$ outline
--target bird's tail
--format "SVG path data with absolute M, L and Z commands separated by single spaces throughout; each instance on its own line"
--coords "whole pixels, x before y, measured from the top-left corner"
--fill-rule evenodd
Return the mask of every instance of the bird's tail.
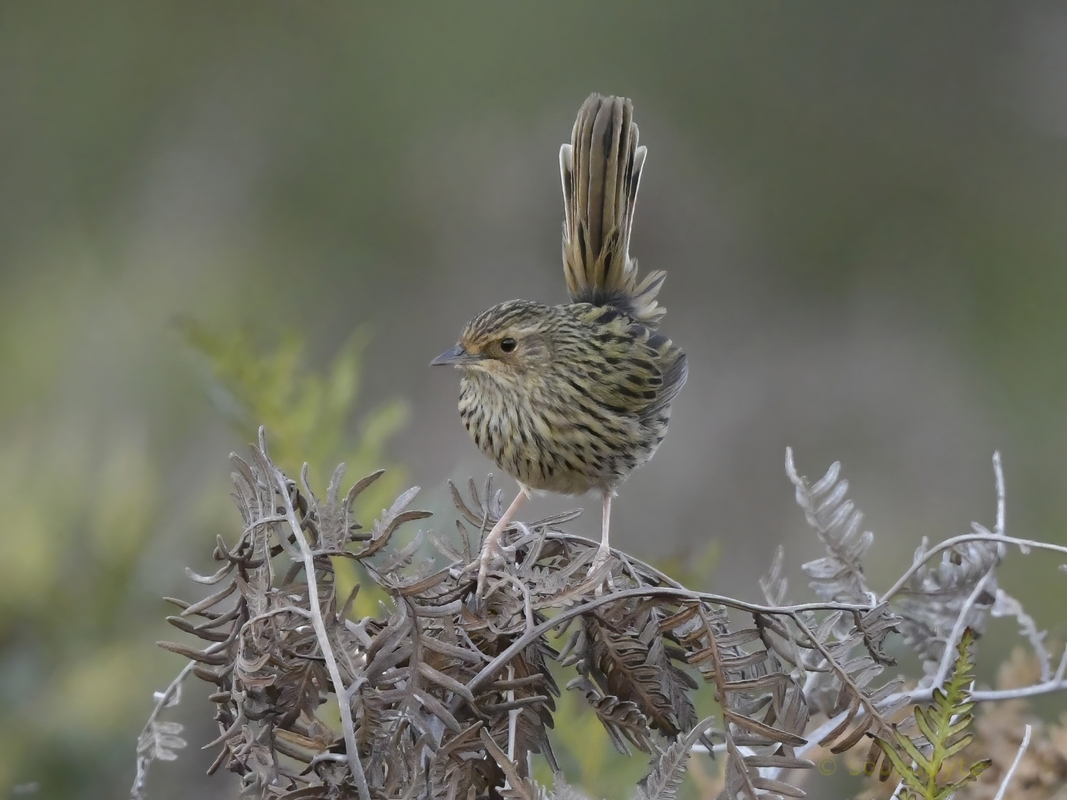
M 573 128 L 571 144 L 563 144 L 559 153 L 566 215 L 563 234 L 563 262 L 568 287 L 572 301 L 617 307 L 639 321 L 653 327 L 666 312 L 655 300 L 666 274 L 661 271 L 652 272 L 638 285 L 637 262 L 629 256 L 628 249 L 635 202 L 647 148 L 638 146 L 638 126 L 632 122 L 633 108 L 630 99 L 593 94 L 582 105 Z

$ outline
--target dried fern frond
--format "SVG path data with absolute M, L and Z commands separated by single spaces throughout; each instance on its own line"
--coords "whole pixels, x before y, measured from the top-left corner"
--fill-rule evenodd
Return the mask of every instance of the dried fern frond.
M 928 676 L 934 673 L 944 657 L 946 644 L 953 629 L 962 626 L 970 628 L 979 636 L 985 631 L 986 620 L 994 604 L 997 592 L 996 568 L 1002 560 L 1002 547 L 993 541 L 977 541 L 963 542 L 942 553 L 940 559 L 931 565 L 927 563 L 929 543 L 925 538 L 915 552 L 913 563 L 919 567 L 892 600 L 902 618 L 901 629 L 905 643 L 912 647 L 922 659 Z
M 892 664 L 890 639 L 904 625 L 912 638 L 924 623 L 945 646 L 972 612 L 980 616 L 1000 551 L 956 541 L 939 566 L 918 561 L 881 603 L 865 583 L 862 560 L 871 544 L 836 465 L 811 487 L 788 465 L 801 506 L 829 553 L 806 569 L 821 603 L 788 607 L 781 550 L 761 584 L 768 606 L 686 589 L 649 565 L 616 551 L 598 575 L 586 574 L 599 544 L 559 529 L 573 512 L 530 523 L 513 521 L 502 537 L 510 558 L 490 568 L 484 594 L 475 593 L 478 541 L 500 516 L 499 496 L 490 483 L 452 490 L 459 516 L 457 540 L 421 529 L 401 543 L 397 531 L 430 515 L 410 508 L 418 489 L 405 491 L 366 529 L 356 520 L 353 507 L 379 471 L 342 490 L 343 468 L 337 468 L 322 499 L 311 490 L 306 471 L 294 482 L 272 464 L 263 438 L 247 460 L 234 457 L 234 494 L 244 525 L 231 542 L 217 541 L 215 574 L 191 577 L 209 593 L 196 603 L 177 599 L 173 625 L 195 641 L 162 645 L 192 660 L 187 670 L 212 684 L 218 727 L 216 764 L 240 775 L 244 790 L 260 798 L 514 798 L 573 797 L 561 775 L 551 793 L 532 781 L 532 759 L 539 754 L 555 774 L 559 771 L 550 736 L 560 691 L 553 674 L 571 672 L 567 688 L 582 694 L 619 752 L 641 751 L 653 757 L 638 795 L 673 800 L 693 749 L 724 751 L 723 799 L 752 800 L 803 796 L 799 782 L 817 745 L 838 755 L 867 741 L 867 769 L 880 772 L 925 752 L 932 768 L 966 744 L 950 714 L 969 713 L 966 697 L 972 633 L 932 711 L 919 713 L 913 739 L 889 722 L 911 698 L 885 669 Z M 381 602 L 376 612 L 354 619 L 356 590 L 338 594 L 334 564 L 357 561 Z M 142 739 L 142 760 L 171 758 L 180 731 L 158 720 L 156 711 Z M 698 721 L 695 700 L 701 678 L 719 707 L 715 718 Z M 1040 642 L 1035 622 L 1005 599 L 1003 606 Z M 892 756 L 878 742 L 898 742 Z M 921 651 L 932 661 L 936 643 Z
M 914 554 L 914 568 L 908 580 L 892 593 L 891 600 L 904 641 L 923 660 L 928 683 L 945 663 L 945 646 L 954 631 L 969 627 L 981 635 L 997 594 L 995 570 L 1003 556 L 1003 546 L 993 541 L 964 541 L 943 552 L 939 563 L 927 564 L 929 544 L 925 538 Z M 833 463 L 822 478 L 813 484 L 797 473 L 791 450 L 786 451 L 786 473 L 795 487 L 797 503 L 804 512 L 807 521 L 827 549 L 826 557 L 804 564 L 802 568 L 811 580 L 809 584 L 820 598 L 845 602 L 862 603 L 876 596 L 866 581 L 862 563 L 875 537 L 871 531 L 860 532 L 863 515 L 846 496 L 849 485 L 841 476 L 841 462 Z M 779 565 L 764 580 L 764 592 L 772 592 L 781 601 L 786 591 Z M 975 523 L 975 532 L 993 536 Z
M 234 458 L 234 496 L 244 520 L 244 531 L 232 545 L 219 541 L 214 555 L 223 565 L 214 575 L 193 577 L 213 590 L 199 602 L 174 601 L 181 610 L 171 623 L 207 646 L 169 643 L 162 645 L 193 660 L 195 675 L 214 683 L 219 754 L 215 764 L 241 774 L 245 788 L 264 797 L 419 795 L 442 798 L 484 794 L 506 782 L 515 796 L 533 796 L 542 790 L 530 782 L 529 757 L 539 753 L 557 770 L 549 736 L 559 692 L 548 665 L 553 662 L 577 672 L 569 686 L 583 692 L 617 749 L 658 753 L 643 787 L 650 796 L 671 797 L 692 742 L 726 742 L 732 796 L 757 798 L 798 791 L 760 773 L 810 766 L 791 752 L 805 741 L 809 705 L 800 676 L 817 673 L 837 675 L 836 702 L 862 704 L 878 720 L 879 708 L 866 689 L 885 629 L 858 617 L 847 638 L 788 611 L 751 612 L 751 627 L 733 627 L 725 610 L 732 602 L 685 590 L 648 565 L 627 557 L 612 559 L 610 590 L 585 576 L 597 545 L 556 528 L 572 514 L 510 527 L 505 536 L 515 558 L 491 571 L 487 598 L 474 597 L 470 524 L 482 532 L 494 523 L 500 508 L 491 486 L 469 486 L 469 500 L 452 487 L 462 521 L 460 548 L 435 535 L 427 537 L 449 562 L 443 567 L 422 556 L 422 531 L 401 547 L 393 544 L 398 528 L 429 515 L 409 508 L 417 490 L 406 491 L 366 530 L 354 519 L 353 504 L 380 473 L 373 473 L 342 494 L 343 469 L 336 470 L 322 500 L 309 488 L 305 471 L 299 485 L 277 471 L 262 441 L 249 460 Z M 374 618 L 349 619 L 353 596 L 341 598 L 335 592 L 332 558 L 357 560 L 390 600 Z M 694 669 L 713 685 L 724 716 L 721 730 L 696 721 Z M 562 652 L 554 650 L 549 635 L 568 637 Z M 866 661 L 853 651 L 868 645 Z
M 786 448 L 786 472 L 796 491 L 796 502 L 804 512 L 806 519 L 826 548 L 828 556 L 805 564 L 801 567 L 811 580 L 809 585 L 822 599 L 846 602 L 863 602 L 870 593 L 863 570 L 863 561 L 873 540 L 873 532 L 859 530 L 864 516 L 847 497 L 849 482 L 840 478 L 841 462 L 834 462 L 820 480 L 811 485 L 796 471 L 791 448 Z
M 652 761 L 650 771 L 638 785 L 637 800 L 675 800 L 678 790 L 685 775 L 690 753 L 695 744 L 704 737 L 704 733 L 712 723 L 712 718 L 707 718 L 699 723 L 685 736 L 678 739 L 665 749 Z

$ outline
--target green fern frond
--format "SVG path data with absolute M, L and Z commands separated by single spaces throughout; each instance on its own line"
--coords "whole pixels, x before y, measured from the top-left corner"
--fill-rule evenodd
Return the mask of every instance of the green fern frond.
M 974 663 L 971 652 L 975 639 L 974 631 L 967 629 L 961 639 L 952 675 L 942 689 L 934 689 L 932 703 L 927 707 L 915 707 L 914 714 L 918 728 L 930 746 L 919 748 L 909 736 L 894 726 L 895 737 L 893 743 L 879 737 L 878 742 L 904 783 L 904 797 L 910 800 L 946 800 L 980 775 L 992 762 L 988 758 L 969 765 L 955 781 L 950 779 L 960 774 L 962 765 L 950 763 L 974 738 L 967 730 L 973 719 L 969 688 L 973 681 Z M 939 780 L 943 772 L 949 783 L 943 783 Z
M 181 326 L 186 339 L 205 367 L 205 384 L 212 400 L 241 435 L 254 442 L 261 424 L 270 429 L 272 453 L 283 466 L 295 474 L 304 459 L 314 468 L 331 469 L 339 460 L 347 462 L 354 474 L 365 467 L 370 471 L 380 465 L 380 451 L 384 441 L 404 423 L 406 408 L 396 401 L 364 415 L 358 445 L 353 453 L 353 435 L 349 426 L 358 398 L 362 354 L 369 339 L 365 331 L 356 330 L 342 346 L 324 375 L 303 369 L 305 344 L 299 335 L 287 332 L 273 348 L 261 346 L 247 329 L 222 335 L 186 320 Z M 359 463 L 351 463 L 353 455 L 364 456 Z

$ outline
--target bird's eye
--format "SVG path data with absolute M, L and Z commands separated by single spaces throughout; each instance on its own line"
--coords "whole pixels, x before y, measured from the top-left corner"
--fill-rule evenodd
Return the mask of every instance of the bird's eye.
M 503 353 L 510 353 L 514 352 L 517 346 L 517 341 L 513 338 L 505 338 L 500 343 L 500 348 Z

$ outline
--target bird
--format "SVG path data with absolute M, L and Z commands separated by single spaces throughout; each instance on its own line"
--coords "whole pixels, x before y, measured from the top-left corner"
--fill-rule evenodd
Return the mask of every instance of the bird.
M 621 483 L 651 459 L 667 433 L 672 403 L 688 377 L 687 357 L 678 345 L 657 330 L 665 309 L 655 300 L 667 274 L 655 270 L 639 282 L 637 262 L 629 253 L 634 208 L 647 150 L 641 145 L 630 98 L 593 94 L 581 105 L 569 141 L 561 146 L 559 157 L 565 210 L 562 252 L 569 302 L 551 306 L 523 299 L 496 304 L 468 321 L 456 345 L 433 360 L 430 366 L 453 366 L 462 372 L 459 405 L 460 418 L 479 449 L 519 483 L 519 493 L 483 540 L 479 563 L 477 596 L 481 596 L 490 565 L 507 553 L 500 539 L 523 501 L 537 491 L 576 495 L 596 490 L 602 499 L 602 536 L 589 576 L 608 561 L 611 501 Z

